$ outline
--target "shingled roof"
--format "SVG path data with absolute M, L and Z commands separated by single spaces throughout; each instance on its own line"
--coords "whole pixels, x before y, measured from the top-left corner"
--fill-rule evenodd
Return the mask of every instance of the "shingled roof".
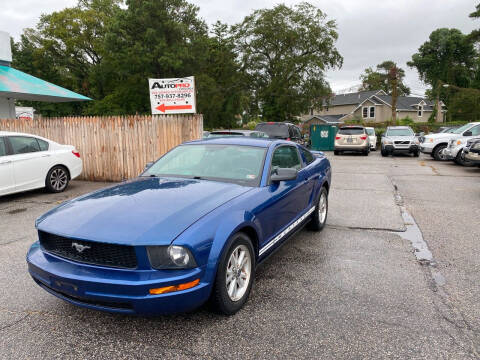
M 377 94 L 386 95 L 382 90 L 376 90 L 372 91 L 362 91 L 353 93 L 341 94 L 336 95 L 331 98 L 325 102 L 325 105 L 331 106 L 350 105 L 356 105 L 361 103 L 372 96 Z
M 412 111 L 418 111 L 418 105 L 423 101 L 426 105 L 423 106 L 423 110 L 429 111 L 433 111 L 435 105 L 433 101 L 421 97 L 405 96 L 399 96 L 397 99 L 397 110 Z M 392 97 L 388 95 L 375 95 L 374 98 L 377 98 L 391 106 L 392 102 Z

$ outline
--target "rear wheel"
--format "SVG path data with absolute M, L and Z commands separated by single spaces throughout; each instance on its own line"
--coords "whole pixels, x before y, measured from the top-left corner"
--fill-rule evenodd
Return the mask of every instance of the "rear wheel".
M 445 154 L 444 156 L 443 154 L 443 150 L 448 146 L 443 144 L 444 145 L 438 145 L 433 151 L 433 158 L 438 161 L 442 161 L 446 160 Z
M 334 150 L 334 155 L 339 155 L 339 151 L 338 150 Z
M 48 173 L 46 179 L 46 187 L 49 192 L 56 193 L 63 192 L 67 188 L 69 181 L 68 171 L 65 167 L 61 166 L 54 166 Z
M 311 217 L 311 219 L 307 226 L 311 230 L 317 231 L 321 231 L 325 226 L 328 213 L 328 194 L 326 188 L 323 186 L 320 192 L 319 200 Z
M 419 157 L 419 151 L 416 151 L 413 153 L 414 157 Z
M 233 236 L 227 251 L 223 253 L 217 272 L 214 288 L 212 295 L 212 300 L 215 310 L 226 315 L 233 315 L 244 306 L 249 296 L 255 275 L 255 253 L 250 238 L 245 234 L 240 232 Z
M 361 153 L 365 156 L 368 156 L 370 151 L 369 149 L 366 150 Z

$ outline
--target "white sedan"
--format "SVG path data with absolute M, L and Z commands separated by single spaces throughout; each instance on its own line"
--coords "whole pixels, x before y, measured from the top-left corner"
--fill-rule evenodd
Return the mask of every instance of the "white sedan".
M 65 190 L 70 180 L 78 177 L 81 173 L 83 168 L 83 164 L 79 153 L 74 146 L 68 145 L 62 145 L 50 140 L 37 136 L 28 134 L 0 131 L 0 196 L 45 187 L 51 192 L 61 192 Z

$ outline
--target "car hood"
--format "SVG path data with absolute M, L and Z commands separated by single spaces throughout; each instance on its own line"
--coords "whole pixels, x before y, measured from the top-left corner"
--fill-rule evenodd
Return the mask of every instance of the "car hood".
M 45 214 L 37 220 L 37 226 L 39 230 L 73 238 L 129 245 L 168 245 L 181 233 L 192 224 L 208 213 L 228 201 L 250 190 L 251 188 L 234 184 L 203 180 L 163 178 L 139 178 L 134 180 L 88 194 L 65 203 Z
M 425 136 L 425 139 L 450 139 L 459 136 L 458 134 L 446 133 L 440 133 L 436 134 L 429 134 Z

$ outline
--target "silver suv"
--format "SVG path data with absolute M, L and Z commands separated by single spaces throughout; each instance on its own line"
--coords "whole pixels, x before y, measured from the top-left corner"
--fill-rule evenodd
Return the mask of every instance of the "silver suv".
M 419 156 L 419 141 L 414 132 L 409 126 L 390 126 L 382 136 L 381 143 L 381 156 L 387 156 L 396 153 L 410 153 L 417 157 Z

